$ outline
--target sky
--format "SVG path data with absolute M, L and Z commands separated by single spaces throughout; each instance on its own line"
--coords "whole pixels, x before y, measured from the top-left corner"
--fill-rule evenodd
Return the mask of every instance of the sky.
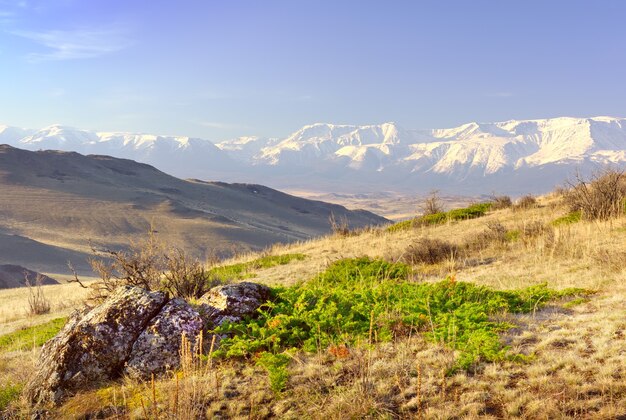
M 473 121 L 483 122 L 568 116 L 626 116 L 626 1 L 527 0 L 512 1 L 277 0 L 252 1 L 233 0 L 88 0 L 0 0 L 0 124 L 38 129 L 55 123 L 100 131 L 124 131 L 200 137 L 216 141 L 246 135 L 285 136 L 304 125 L 319 122 L 363 125 L 393 121 L 405 128 L 446 128 Z

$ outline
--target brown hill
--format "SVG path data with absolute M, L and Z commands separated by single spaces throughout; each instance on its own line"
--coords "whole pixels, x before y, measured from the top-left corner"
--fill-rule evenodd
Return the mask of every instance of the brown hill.
M 149 165 L 112 157 L 53 151 L 30 152 L 0 144 L 0 251 L 0 263 L 17 263 L 45 272 L 65 273 L 65 262 L 70 259 L 80 272 L 88 271 L 87 257 L 90 253 L 90 241 L 99 246 L 118 248 L 127 246 L 130 238 L 138 238 L 153 227 L 168 244 L 182 248 L 202 259 L 215 253 L 222 254 L 263 248 L 273 243 L 298 241 L 326 233 L 330 228 L 328 219 L 332 212 L 339 219 L 345 218 L 352 228 L 383 223 L 387 220 L 367 211 L 350 211 L 341 206 L 296 197 L 259 185 L 181 180 L 166 174 Z
M 49 277 L 27 269 L 19 265 L 3 264 L 0 267 L 0 289 L 20 287 L 25 286 L 27 277 L 31 284 L 35 284 L 38 276 L 40 276 L 41 284 L 45 285 L 60 284 L 54 279 Z

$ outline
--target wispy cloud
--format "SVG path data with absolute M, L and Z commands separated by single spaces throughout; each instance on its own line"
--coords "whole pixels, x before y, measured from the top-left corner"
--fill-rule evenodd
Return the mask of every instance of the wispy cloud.
M 28 39 L 44 47 L 47 51 L 39 53 L 31 53 L 27 55 L 28 60 L 35 62 L 54 60 L 69 60 L 93 58 L 116 52 L 128 47 L 131 43 L 127 38 L 125 28 L 116 25 L 110 27 L 67 30 L 32 31 L 13 31 L 12 34 Z

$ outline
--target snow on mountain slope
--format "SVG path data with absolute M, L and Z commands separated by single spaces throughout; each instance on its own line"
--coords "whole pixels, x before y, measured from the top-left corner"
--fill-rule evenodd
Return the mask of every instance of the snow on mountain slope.
M 6 142 L 14 146 L 28 150 L 52 149 L 66 151 L 74 151 L 84 154 L 97 154 L 130 159 L 150 164 L 173 174 L 185 173 L 189 176 L 201 177 L 206 175 L 205 167 L 225 170 L 229 165 L 230 157 L 208 140 L 179 136 L 162 136 L 143 134 L 87 131 L 59 125 L 52 125 L 15 140 Z
M 231 181 L 261 181 L 277 187 L 299 187 L 305 189 L 330 189 L 348 191 L 382 189 L 410 190 L 436 187 L 452 191 L 483 192 L 497 189 L 502 192 L 533 190 L 549 190 L 577 169 L 588 170 L 600 164 L 626 164 L 626 119 L 609 117 L 581 118 L 562 117 L 549 119 L 479 123 L 474 122 L 448 129 L 406 130 L 393 123 L 363 126 L 326 124 L 319 123 L 305 126 L 285 138 L 243 137 L 215 143 L 202 139 L 123 133 L 103 133 L 78 130 L 56 125 L 35 132 L 0 126 L 0 141 L 28 149 L 59 149 L 124 157 L 152 164 L 176 176 Z

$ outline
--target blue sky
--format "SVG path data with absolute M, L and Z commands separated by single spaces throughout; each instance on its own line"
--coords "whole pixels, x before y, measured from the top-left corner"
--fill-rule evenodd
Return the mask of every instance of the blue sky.
M 394 121 L 407 128 L 449 127 L 472 121 L 491 121 L 562 116 L 626 115 L 626 1 L 475 1 L 381 1 L 351 0 L 286 1 L 36 0 L 12 1 L 0 0 L 0 124 L 39 128 L 56 122 L 86 129 L 189 135 L 219 140 L 241 135 L 283 136 L 311 122 L 366 124 Z

